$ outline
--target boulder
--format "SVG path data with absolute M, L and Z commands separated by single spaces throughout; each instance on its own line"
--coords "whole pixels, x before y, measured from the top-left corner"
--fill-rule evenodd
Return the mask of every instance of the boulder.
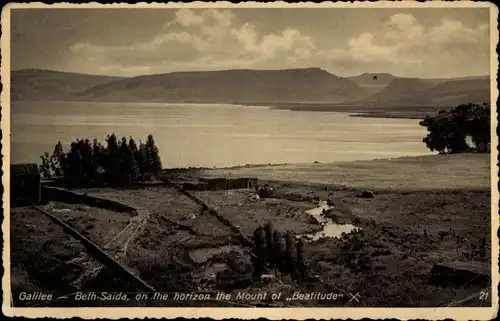
M 267 185 L 260 186 L 258 187 L 257 192 L 260 198 L 271 198 L 275 197 L 275 193 L 274 189 L 270 186 L 266 184 Z

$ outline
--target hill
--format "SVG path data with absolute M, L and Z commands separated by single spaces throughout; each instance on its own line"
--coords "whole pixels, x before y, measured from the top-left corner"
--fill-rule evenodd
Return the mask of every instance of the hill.
M 360 87 L 364 89 L 367 95 L 374 94 L 379 92 L 383 90 L 389 83 L 393 81 L 396 77 L 391 74 L 387 73 L 364 73 L 358 76 L 346 77 L 346 78 L 358 84 Z
M 452 79 L 430 79 L 408 78 L 397 78 L 388 84 L 384 89 L 377 93 L 358 102 L 358 104 L 363 105 L 392 106 L 392 105 L 405 106 L 456 106 L 456 105 L 470 102 L 479 103 L 490 101 L 490 78 L 486 76 L 484 77 L 472 77 Z
M 82 91 L 90 87 L 111 81 L 123 79 L 119 77 L 91 75 L 76 73 L 54 71 L 50 70 L 30 69 L 25 69 L 21 70 L 16 70 L 11 72 L 11 100 L 39 101 L 52 100 L 73 100 L 73 93 Z
M 268 70 L 236 70 L 193 72 L 175 72 L 166 74 L 150 75 L 118 80 L 95 86 L 84 91 L 79 96 L 79 100 L 102 101 L 137 101 L 222 102 L 254 103 L 263 102 L 339 102 L 351 99 L 359 99 L 364 96 L 364 91 L 353 81 L 333 75 L 319 68 L 305 68 L 303 69 Z

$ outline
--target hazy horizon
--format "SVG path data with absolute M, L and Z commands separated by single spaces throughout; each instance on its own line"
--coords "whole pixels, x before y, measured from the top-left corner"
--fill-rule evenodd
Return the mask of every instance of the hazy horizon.
M 115 77 L 129 78 L 145 76 L 156 75 L 168 74 L 175 73 L 213 72 L 234 71 L 238 70 L 245 71 L 243 70 L 262 71 L 278 71 L 283 70 L 306 69 L 319 69 L 324 70 L 323 68 L 317 67 L 307 67 L 303 68 L 282 68 L 278 69 L 240 68 L 225 69 L 215 70 L 192 70 L 176 71 L 161 73 L 145 74 L 141 74 L 133 76 L 123 76 L 111 74 L 100 74 L 84 72 L 78 72 L 63 70 L 50 69 L 32 68 L 12 69 L 11 72 L 17 72 L 27 70 L 54 71 L 52 72 L 70 73 L 88 75 L 92 76 Z M 409 78 L 432 79 L 447 79 L 448 77 L 436 77 L 431 78 L 423 77 L 408 77 L 396 75 L 390 73 L 382 72 L 365 72 L 358 74 L 347 76 L 342 76 L 326 71 L 332 74 L 344 78 L 355 77 L 365 75 L 379 75 L 384 74 L 391 75 L 398 78 Z M 449 79 L 458 78 L 469 78 L 490 77 L 491 73 L 481 74 L 467 76 L 455 77 L 449 77 Z
M 341 77 L 349 77 L 367 73 L 389 73 L 397 77 L 414 78 L 449 78 L 485 76 L 490 74 L 490 29 L 489 8 L 300 8 L 162 9 L 63 9 L 52 8 L 48 9 L 11 9 L 11 70 L 38 69 L 122 77 L 189 71 L 208 71 L 242 69 L 271 70 L 305 68 L 320 68 Z

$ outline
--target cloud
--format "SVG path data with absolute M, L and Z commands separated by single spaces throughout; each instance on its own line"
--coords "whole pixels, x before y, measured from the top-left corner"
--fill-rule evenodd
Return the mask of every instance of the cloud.
M 81 59 L 105 65 L 104 70 L 110 71 L 114 67 L 121 72 L 128 70 L 132 73 L 134 69 L 126 67 L 150 65 L 151 72 L 156 72 L 193 69 L 197 70 L 263 66 L 269 63 L 276 63 L 285 58 L 296 61 L 309 58 L 315 47 L 311 38 L 294 29 L 285 29 L 280 32 L 260 35 L 255 25 L 248 23 L 244 23 L 239 25 L 235 23 L 236 17 L 231 11 L 210 9 L 202 11 L 187 9 L 183 9 L 176 12 L 174 20 L 166 23 L 163 33 L 138 43 L 127 46 L 110 46 L 96 45 L 89 43 L 78 43 L 71 46 L 70 51 Z
M 286 28 L 265 33 L 259 30 L 259 26 L 246 21 L 238 21 L 238 17 L 233 11 L 213 9 L 204 10 L 182 9 L 176 12 L 173 20 L 166 22 L 161 33 L 129 45 L 112 46 L 87 43 L 76 43 L 69 48 L 78 61 L 96 67 L 98 71 L 130 75 L 168 72 L 182 70 L 207 70 L 237 68 L 284 68 L 318 66 L 342 75 L 366 72 L 390 72 L 398 75 L 431 76 L 474 74 L 487 74 L 489 70 L 489 28 L 487 24 L 468 26 L 460 21 L 444 18 L 435 25 L 422 25 L 413 15 L 402 13 L 392 15 L 382 26 L 361 33 L 342 43 L 335 43 L 329 46 L 295 28 Z
M 465 74 L 489 74 L 489 34 L 488 25 L 480 24 L 474 27 L 466 26 L 460 21 L 443 18 L 436 26 L 424 26 L 418 23 L 417 19 L 409 14 L 396 14 L 391 17 L 378 33 L 367 32 L 349 40 L 346 48 L 329 50 L 320 54 L 333 66 L 337 65 L 366 71 L 375 70 L 396 73 L 400 75 L 409 74 L 415 76 L 431 76 L 439 77 L 443 75 L 458 76 Z

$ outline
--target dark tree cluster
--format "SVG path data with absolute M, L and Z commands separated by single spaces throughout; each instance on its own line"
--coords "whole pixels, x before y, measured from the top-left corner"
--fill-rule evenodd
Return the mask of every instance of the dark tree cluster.
M 254 254 L 253 258 L 254 272 L 254 277 L 259 278 L 268 270 L 272 270 L 276 276 L 279 272 L 283 275 L 290 275 L 292 279 L 301 282 L 306 281 L 307 277 L 307 266 L 304 257 L 304 244 L 302 240 L 295 240 L 291 232 L 287 232 L 283 237 L 279 231 L 274 230 L 272 222 L 267 222 L 264 227 L 258 227 L 254 232 Z
M 459 153 L 471 151 L 482 152 L 489 152 L 490 148 L 490 107 L 487 103 L 481 105 L 469 103 L 469 104 L 460 105 L 449 111 L 442 110 L 436 116 L 432 117 L 427 116 L 424 120 L 420 122 L 421 126 L 427 127 L 428 133 L 423 141 L 431 151 L 437 151 L 442 154 L 447 153 Z M 470 147 L 465 139 L 469 136 L 476 147 Z
M 44 178 L 61 178 L 72 187 L 102 185 L 100 184 L 122 185 L 132 184 L 142 180 L 151 180 L 152 176 L 157 176 L 161 173 L 162 167 L 159 151 L 152 135 L 148 135 L 147 141 L 138 145 L 131 136 L 128 140 L 125 136 L 119 141 L 114 133 L 107 136 L 105 145 L 101 144 L 96 138 L 92 142 L 88 139 L 78 139 L 71 143 L 69 151 L 64 152 L 61 142 L 57 142 L 53 154 L 46 153 L 41 156 L 42 162 L 40 170 Z

